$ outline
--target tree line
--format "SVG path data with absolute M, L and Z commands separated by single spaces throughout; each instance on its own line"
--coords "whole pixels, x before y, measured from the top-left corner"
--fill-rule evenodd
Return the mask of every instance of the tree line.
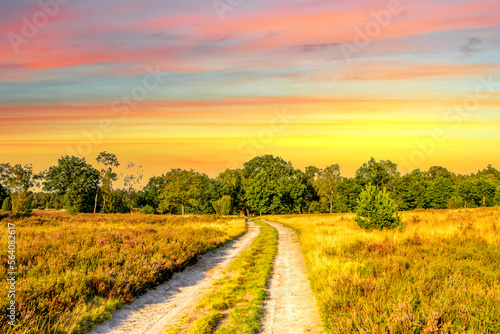
M 214 178 L 194 170 L 172 169 L 162 175 L 150 178 L 145 187 L 138 189 L 143 176 L 142 167 L 129 162 L 123 175 L 123 187 L 114 187 L 118 177 L 116 170 L 120 165 L 115 153 L 100 152 L 96 159 L 98 169 L 86 162 L 85 158 L 70 156 L 61 157 L 56 165 L 35 175 L 32 165 L 20 165 L 0 164 L 0 199 L 2 210 L 28 214 L 33 209 L 64 209 L 72 213 L 126 213 L 135 210 L 145 213 L 178 214 L 278 214 L 354 212 L 361 193 L 371 185 L 377 189 L 386 191 L 399 210 L 461 208 L 469 208 L 500 205 L 500 172 L 490 165 L 474 174 L 459 176 L 440 166 L 435 166 L 426 171 L 416 169 L 402 176 L 396 164 L 389 160 L 376 160 L 372 158 L 357 169 L 354 177 L 342 177 L 340 164 L 333 164 L 324 168 L 309 166 L 303 171 L 293 167 L 292 163 L 271 155 L 258 156 L 245 163 L 241 169 L 227 169 Z M 41 187 L 42 191 L 32 192 L 35 186 Z

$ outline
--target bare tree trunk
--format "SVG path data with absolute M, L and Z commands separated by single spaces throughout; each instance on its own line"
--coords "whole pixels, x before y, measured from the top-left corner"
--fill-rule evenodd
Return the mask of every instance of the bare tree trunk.
M 186 215 L 185 214 L 185 209 L 184 204 L 181 204 L 181 208 L 182 216 Z
M 333 203 L 333 201 L 331 201 L 330 204 L 330 213 L 332 213 Z
M 94 215 L 96 212 L 98 198 L 98 195 L 99 189 L 97 189 L 96 194 L 95 200 L 94 211 Z

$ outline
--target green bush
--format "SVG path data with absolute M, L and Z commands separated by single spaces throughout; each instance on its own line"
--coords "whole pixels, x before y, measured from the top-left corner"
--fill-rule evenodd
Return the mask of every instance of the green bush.
M 152 206 L 148 205 L 147 205 L 142 208 L 142 213 L 145 214 L 154 214 L 155 212 L 154 208 Z
M 354 219 L 359 227 L 370 229 L 374 228 L 379 229 L 402 228 L 401 217 L 398 213 L 398 208 L 394 201 L 390 198 L 389 194 L 385 189 L 381 191 L 376 187 L 369 183 L 357 199 L 357 206 L 355 211 L 356 215 Z
M 2 207 L 2 211 L 12 211 L 12 205 L 10 195 L 3 200 Z

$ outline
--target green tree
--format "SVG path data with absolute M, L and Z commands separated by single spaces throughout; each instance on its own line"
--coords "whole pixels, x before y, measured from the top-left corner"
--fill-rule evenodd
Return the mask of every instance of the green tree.
M 32 164 L 27 164 L 23 166 L 20 164 L 12 165 L 8 164 L 0 164 L 0 183 L 11 193 L 12 207 L 12 211 L 16 213 L 31 213 L 30 189 L 34 186 L 38 176 L 34 175 Z
M 313 166 L 308 166 L 305 168 L 306 188 L 304 198 L 309 208 L 311 202 L 319 202 L 320 198 L 315 187 L 315 182 L 318 177 L 321 170 L 317 167 Z M 315 207 L 313 207 L 313 212 L 318 209 Z
M 123 189 L 113 189 L 111 193 L 109 209 L 110 211 L 111 209 L 110 213 L 130 213 L 129 204 L 129 199 L 127 191 Z
M 455 192 L 455 188 L 451 179 L 441 176 L 437 176 L 430 184 L 427 192 L 426 197 L 428 201 L 428 207 L 436 209 L 446 209 L 452 197 Z
M 166 184 L 164 177 L 159 176 L 157 177 L 151 177 L 146 185 L 143 189 L 138 200 L 138 205 L 143 206 L 148 205 L 153 207 L 154 209 L 158 209 L 160 204 L 160 196 Z
M 231 211 L 231 197 L 227 195 L 224 195 L 219 199 L 211 202 L 214 208 L 217 215 L 229 215 Z
M 339 195 L 339 200 L 341 203 L 341 207 L 347 209 L 345 211 L 354 212 L 357 205 L 357 200 L 360 194 L 363 190 L 363 188 L 359 182 L 359 180 L 355 178 L 343 178 L 342 182 L 337 185 L 337 191 Z
M 398 213 L 398 208 L 394 201 L 390 197 L 386 190 L 380 191 L 376 186 L 369 184 L 365 188 L 358 199 L 357 203 L 355 220 L 359 227 L 370 229 L 374 228 L 378 229 L 402 227 L 401 217 Z
M 430 180 L 434 180 L 438 178 L 439 177 L 446 178 L 452 180 L 454 175 L 444 167 L 440 166 L 431 166 L 427 172 L 427 174 Z
M 4 188 L 0 182 L 0 202 L 3 202 L 4 199 L 10 196 L 8 193 L 8 192 L 5 188 L 5 186 Z
M 378 162 L 372 157 L 368 162 L 363 164 L 356 172 L 355 176 L 360 184 L 364 186 L 371 183 L 380 189 L 384 188 L 384 187 L 392 191 L 393 191 L 398 178 L 399 178 L 400 174 L 397 169 L 397 164 L 396 164 L 389 160 L 381 160 Z
M 474 182 L 481 196 L 481 202 L 480 206 L 486 207 L 487 206 L 493 206 L 495 197 L 496 187 L 495 183 L 491 180 L 483 177 L 477 178 Z
M 251 210 L 257 211 L 260 215 L 267 213 L 277 213 L 279 210 L 281 205 L 280 194 L 278 188 L 278 184 L 276 184 L 274 179 L 269 174 L 264 171 L 260 171 L 255 175 L 253 175 L 251 179 L 247 181 L 246 192 L 246 196 L 247 204 Z
M 333 211 L 333 205 L 337 197 L 339 196 L 337 186 L 342 180 L 341 173 L 340 171 L 341 167 L 337 164 L 332 165 L 328 166 L 324 169 L 319 171 L 317 177 L 314 182 L 315 188 L 319 196 L 321 201 L 328 204 L 330 213 L 334 212 Z
M 6 196 L 2 203 L 2 211 L 12 211 L 12 205 L 10 196 L 7 197 Z
M 165 180 L 166 184 L 160 197 L 160 208 L 163 210 L 168 209 L 171 205 L 180 206 L 182 215 L 185 215 L 186 206 L 190 205 L 197 205 L 206 187 L 208 186 L 209 178 L 204 174 L 199 173 L 193 170 L 172 169 L 172 170 L 163 176 Z
M 464 206 L 464 202 L 463 198 L 457 195 L 452 195 L 448 203 L 448 209 L 456 209 L 463 208 Z
M 496 188 L 494 201 L 494 205 L 496 206 L 500 206 L 500 186 L 497 186 Z
M 73 156 L 65 156 L 58 159 L 58 166 L 52 166 L 44 174 L 45 180 L 43 184 L 43 190 L 54 193 L 63 198 L 63 204 L 65 209 L 70 213 L 85 212 L 89 213 L 93 212 L 95 195 L 98 190 L 100 176 L 99 171 L 86 162 L 84 158 L 80 158 Z
M 429 186 L 427 178 L 424 172 L 417 169 L 409 173 L 398 179 L 395 186 L 395 191 L 398 202 L 401 210 L 412 210 L 418 208 L 424 208 L 426 205 L 426 191 L 428 186 Z
M 480 206 L 482 202 L 483 197 L 479 189 L 473 179 L 468 178 L 464 181 L 460 182 L 457 188 L 457 195 L 461 197 L 464 201 L 464 208 L 474 208 Z
M 499 171 L 490 164 L 486 167 L 486 168 L 481 171 L 480 172 L 479 170 L 475 177 L 488 179 L 493 182 L 497 185 L 500 185 L 500 171 Z
M 117 174 L 112 169 L 120 166 L 117 158 L 115 154 L 104 151 L 99 153 L 96 159 L 97 163 L 101 166 L 100 173 L 100 181 L 99 188 L 102 194 L 104 203 L 103 202 L 102 210 L 105 210 L 106 204 L 110 202 L 112 194 L 112 183 L 117 180 Z M 96 213 L 98 200 L 98 190 L 96 193 L 94 207 L 94 213 Z
M 245 201 L 243 183 L 242 171 L 239 169 L 226 169 L 217 176 L 215 180 L 216 184 L 216 191 L 218 196 L 224 196 L 226 195 L 230 197 L 234 213 L 238 213 L 239 210 L 245 210 Z
M 269 213 L 274 214 L 299 212 L 305 207 L 304 196 L 306 189 L 306 180 L 301 171 L 295 170 L 290 162 L 286 162 L 280 157 L 275 157 L 271 155 L 263 155 L 252 159 L 244 164 L 244 168 L 242 172 L 245 189 L 245 197 L 247 206 L 252 210 L 262 214 Z
M 132 210 L 132 196 L 135 191 L 135 187 L 140 183 L 143 177 L 143 170 L 141 165 L 136 166 L 133 162 L 129 162 L 126 168 L 127 169 L 127 173 L 123 175 L 124 179 L 124 189 L 127 193 L 128 199 L 129 214 Z

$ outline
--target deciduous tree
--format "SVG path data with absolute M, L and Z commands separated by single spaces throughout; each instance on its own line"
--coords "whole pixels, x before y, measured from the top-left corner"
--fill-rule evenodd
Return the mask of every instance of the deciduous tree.
M 143 170 L 141 165 L 138 166 L 131 162 L 129 162 L 126 168 L 127 172 L 123 175 L 124 181 L 124 190 L 127 192 L 128 198 L 129 214 L 132 210 L 132 197 L 136 187 L 141 181 L 143 177 Z
M 182 215 L 185 215 L 185 210 L 187 205 L 192 204 L 196 205 L 198 199 L 202 196 L 203 192 L 207 186 L 209 180 L 207 175 L 191 170 L 173 169 L 163 176 L 166 184 L 160 197 L 160 208 L 165 209 L 172 205 L 176 205 L 180 206 Z
M 100 172 L 86 162 L 84 158 L 80 158 L 73 156 L 66 156 L 59 158 L 57 166 L 52 166 L 44 174 L 45 180 L 43 183 L 43 190 L 53 192 L 59 196 L 63 196 L 63 200 L 65 209 L 72 213 L 81 212 L 93 212 L 95 195 L 98 190 Z
M 110 203 L 112 194 L 112 183 L 117 180 L 117 174 L 112 169 L 120 166 L 117 158 L 115 154 L 104 151 L 99 153 L 96 159 L 97 163 L 101 166 L 100 175 L 100 182 L 99 187 L 101 191 L 103 198 L 104 203 L 102 209 L 105 211 L 106 203 Z M 96 192 L 94 208 L 94 213 L 96 212 L 98 199 L 98 192 Z
M 30 195 L 31 189 L 35 184 L 37 177 L 33 172 L 33 168 L 31 164 L 27 164 L 23 167 L 21 164 L 11 165 L 8 163 L 4 164 L 0 164 L 0 183 L 11 193 L 12 205 L 12 211 L 18 213 L 30 213 L 31 211 Z
M 452 197 L 455 192 L 455 188 L 451 179 L 441 176 L 437 176 L 434 180 L 430 182 L 427 192 L 428 207 L 436 209 L 446 209 Z M 457 199 L 454 203 L 458 202 Z
M 333 164 L 321 170 L 319 170 L 318 175 L 314 183 L 317 192 L 322 202 L 328 203 L 330 213 L 334 212 L 333 211 L 333 205 L 335 200 L 339 195 L 337 186 L 342 180 L 341 173 L 340 171 L 341 167 L 337 164 Z

